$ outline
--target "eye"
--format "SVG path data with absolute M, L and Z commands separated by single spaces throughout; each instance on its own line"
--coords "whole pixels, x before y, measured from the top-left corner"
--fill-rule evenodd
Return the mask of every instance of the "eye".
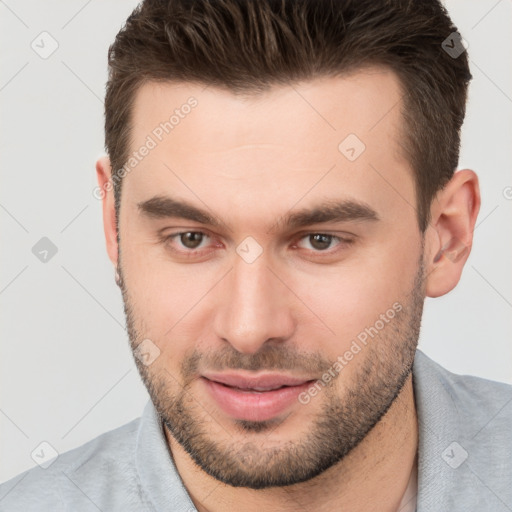
M 168 243 L 173 242 L 178 244 L 178 251 L 188 252 L 192 252 L 199 249 L 203 248 L 205 245 L 201 246 L 202 242 L 210 238 L 207 234 L 199 231 L 187 231 L 173 234 L 165 237 L 165 241 Z
M 301 241 L 305 240 L 310 247 L 304 247 L 307 249 L 312 250 L 315 252 L 334 252 L 332 251 L 326 251 L 333 246 L 332 245 L 333 241 L 337 241 L 335 247 L 352 244 L 354 240 L 348 238 L 344 238 L 336 236 L 331 234 L 321 233 L 310 233 L 303 237 L 302 237 L 297 245 L 300 246 Z
M 186 248 L 191 249 L 197 249 L 200 245 L 206 235 L 201 232 L 185 232 L 180 234 L 179 235 L 179 240 Z

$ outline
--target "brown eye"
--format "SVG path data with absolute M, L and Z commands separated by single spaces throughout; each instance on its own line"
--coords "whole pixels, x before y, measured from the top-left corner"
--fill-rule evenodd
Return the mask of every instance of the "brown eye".
M 200 246 L 204 236 L 204 234 L 200 232 L 185 232 L 180 234 L 180 240 L 184 247 L 191 249 L 195 249 Z
M 192 262 L 197 262 L 202 261 L 209 255 L 211 255 L 219 248 L 223 246 L 218 243 L 211 244 L 215 241 L 212 236 L 202 231 L 182 231 L 171 234 L 161 236 L 161 242 L 165 251 L 178 260 Z
M 332 234 L 326 233 L 311 232 L 302 237 L 297 244 L 297 247 L 306 250 L 309 255 L 313 256 L 323 257 L 340 253 L 342 251 L 349 248 L 354 242 L 354 238 L 347 238 Z
M 328 249 L 332 242 L 333 236 L 325 234 L 316 234 L 312 235 L 309 235 L 309 239 L 311 246 L 317 250 L 323 250 Z

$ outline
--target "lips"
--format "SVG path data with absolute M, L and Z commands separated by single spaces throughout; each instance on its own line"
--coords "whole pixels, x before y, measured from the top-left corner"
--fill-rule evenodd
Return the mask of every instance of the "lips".
M 225 414 L 232 418 L 250 421 L 266 421 L 286 412 L 292 408 L 301 406 L 297 397 L 308 388 L 312 381 L 311 379 L 293 377 L 285 375 L 272 374 L 262 375 L 256 377 L 238 374 L 205 374 L 201 380 L 205 385 L 208 395 Z
M 233 374 L 205 374 L 204 377 L 212 381 L 231 387 L 249 391 L 268 391 L 278 389 L 285 386 L 297 386 L 305 383 L 313 379 L 303 379 L 284 375 L 272 374 L 255 377 Z

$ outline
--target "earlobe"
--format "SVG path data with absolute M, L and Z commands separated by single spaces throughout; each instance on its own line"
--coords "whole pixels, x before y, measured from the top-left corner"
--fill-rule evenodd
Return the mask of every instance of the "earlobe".
M 115 212 L 115 205 L 113 188 L 111 178 L 111 167 L 109 158 L 105 156 L 98 159 L 96 166 L 96 170 L 98 185 L 100 192 L 99 196 L 102 200 L 103 222 L 107 251 L 109 258 L 115 267 L 117 267 L 118 252 L 117 241 L 117 232 Z
M 430 297 L 442 296 L 455 288 L 460 279 L 463 269 L 471 250 L 475 225 L 480 207 L 480 194 L 477 174 L 467 169 L 456 172 L 448 184 L 439 192 L 432 204 L 432 213 L 428 241 L 429 247 L 426 253 L 429 259 L 426 265 L 426 295 Z

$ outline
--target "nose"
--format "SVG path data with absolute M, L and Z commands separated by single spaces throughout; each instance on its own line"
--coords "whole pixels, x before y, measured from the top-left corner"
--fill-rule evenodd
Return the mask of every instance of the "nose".
M 281 342 L 291 337 L 295 328 L 294 318 L 292 309 L 293 303 L 288 289 L 269 267 L 267 259 L 262 255 L 254 262 L 248 263 L 236 255 L 233 268 L 228 274 L 217 291 L 214 327 L 216 335 L 220 338 L 228 342 L 240 353 L 253 354 L 259 351 L 266 342 Z

